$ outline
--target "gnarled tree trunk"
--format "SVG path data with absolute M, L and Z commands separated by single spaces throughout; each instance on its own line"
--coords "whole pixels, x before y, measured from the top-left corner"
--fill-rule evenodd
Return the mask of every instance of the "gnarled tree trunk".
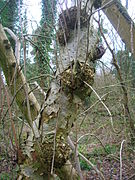
M 30 89 L 20 68 L 16 62 L 12 49 L 1 25 L 0 26 L 0 63 L 6 78 L 7 83 L 11 90 L 13 96 L 16 95 L 16 101 L 19 107 L 22 111 L 33 130 L 29 137 L 25 148 L 25 152 L 29 159 L 26 157 L 25 165 L 22 168 L 22 174 L 31 179 L 51 179 L 53 174 L 57 174 L 62 179 L 78 179 L 78 175 L 77 173 L 69 161 L 70 148 L 67 142 L 67 138 L 71 130 L 73 123 L 77 120 L 77 116 L 84 101 L 85 97 L 90 96 L 91 90 L 84 81 L 93 86 L 94 78 L 94 61 L 100 58 L 104 53 L 104 49 L 98 46 L 98 38 L 97 33 L 93 28 L 89 20 L 88 15 L 83 9 L 81 10 L 75 7 L 63 12 L 60 16 L 59 23 L 59 29 L 57 33 L 57 37 L 59 40 L 59 56 L 57 64 L 57 70 L 55 79 L 52 82 L 49 89 L 44 103 L 41 109 L 35 97 Z M 27 109 L 26 94 L 28 94 L 28 99 L 30 103 L 30 107 Z M 77 19 L 79 12 L 81 16 L 77 21 Z M 17 85 L 15 87 L 13 82 Z M 33 123 L 32 125 L 31 119 Z

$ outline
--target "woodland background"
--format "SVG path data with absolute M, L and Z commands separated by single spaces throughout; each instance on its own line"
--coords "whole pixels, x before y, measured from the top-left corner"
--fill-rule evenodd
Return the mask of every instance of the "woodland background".
M 95 61 L 95 71 L 93 90 L 91 96 L 86 96 L 84 102 L 83 106 L 79 113 L 70 133 L 71 138 L 79 152 L 82 156 L 79 157 L 83 179 L 95 180 L 102 179 L 110 180 L 119 180 L 117 179 L 130 180 L 135 179 L 135 106 L 135 59 L 134 52 L 128 48 L 125 42 L 121 39 L 116 31 L 100 9 L 95 12 L 93 23 L 98 32 L 99 44 L 103 45 L 106 51 L 102 58 Z M 5 27 L 9 28 L 19 38 L 20 44 L 20 48 L 19 63 L 27 82 L 38 101 L 41 107 L 43 105 L 47 92 L 54 77 L 55 72 L 57 69 L 57 63 L 56 59 L 59 54 L 56 41 L 57 37 L 58 22 L 59 14 L 62 12 L 61 7 L 64 5 L 67 10 L 67 1 L 60 2 L 56 0 L 52 1 L 48 0 L 41 0 L 41 19 L 39 25 L 37 21 L 37 29 L 33 28 L 32 21 L 29 19 L 27 11 L 27 3 L 22 0 L 0 0 L 0 12 L 1 24 Z M 29 135 L 28 130 L 29 126 L 24 115 L 21 112 L 16 103 L 16 97 L 11 94 L 10 88 L 6 80 L 2 69 L 0 66 L 0 179 L 17 179 L 20 169 L 20 164 L 17 151 L 18 147 L 24 146 Z M 16 43 L 6 29 L 5 30 L 14 52 L 16 48 Z M 75 161 L 74 154 L 72 151 L 69 156 L 74 167 Z M 128 12 L 128 6 L 130 6 L 130 1 L 126 0 L 124 2 L 126 12 Z M 132 43 L 132 32 L 125 32 L 131 35 L 131 45 Z M 30 35 L 28 26 L 32 28 L 32 32 Z M 15 87 L 16 82 L 13 83 Z

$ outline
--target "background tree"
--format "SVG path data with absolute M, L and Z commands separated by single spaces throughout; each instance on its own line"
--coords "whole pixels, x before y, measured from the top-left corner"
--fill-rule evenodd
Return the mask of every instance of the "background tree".
M 0 5 L 0 10 L 1 8 L 0 13 L 1 21 L 4 27 L 6 27 L 10 29 L 15 33 L 18 34 L 19 37 L 21 35 L 17 33 L 21 32 L 20 31 L 19 18 L 18 13 L 19 15 L 19 1 L 20 1 L 20 5 L 22 6 L 22 0 L 12 0 L 8 1 L 1 0 Z M 8 35 L 10 41 L 13 46 L 13 47 L 15 51 L 15 43 L 13 39 Z
M 48 0 L 47 1 L 43 0 L 41 2 L 42 12 L 42 14 L 40 24 L 40 28 L 39 26 L 37 30 L 35 30 L 36 37 L 35 35 L 32 39 L 33 43 L 32 44 L 34 49 L 33 53 L 35 54 L 34 62 L 35 63 L 31 65 L 34 66 L 35 64 L 35 69 L 38 75 L 47 74 L 52 74 L 54 71 L 51 67 L 53 63 L 54 53 L 53 49 L 56 31 L 55 30 L 56 15 L 56 1 L 52 1 L 52 2 Z M 40 79 L 40 83 L 38 79 L 38 81 L 41 87 L 44 88 L 48 88 L 49 84 L 50 84 L 50 80 L 49 75 L 45 80 L 42 76 Z M 31 73 L 31 68 L 30 71 Z

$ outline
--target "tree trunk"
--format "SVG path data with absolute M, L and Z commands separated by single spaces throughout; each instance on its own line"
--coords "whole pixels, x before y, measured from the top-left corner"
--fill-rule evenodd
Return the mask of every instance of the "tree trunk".
M 67 138 L 75 121 L 77 120 L 77 116 L 83 105 L 85 97 L 90 96 L 91 94 L 91 90 L 84 81 L 93 86 L 94 80 L 94 61 L 100 58 L 104 53 L 103 48 L 98 48 L 98 38 L 97 33 L 84 18 L 88 16 L 87 14 L 78 20 L 78 26 L 75 27 L 78 11 L 75 7 L 68 10 L 69 20 L 66 11 L 63 12 L 67 22 L 66 27 L 64 24 L 60 25 L 57 35 L 60 46 L 58 63 L 58 67 L 55 79 L 53 80 L 47 93 L 45 101 L 41 109 L 33 93 L 29 93 L 30 89 L 20 68 L 17 64 L 10 44 L 3 30 L 2 25 L 0 25 L 0 60 L 2 68 L 6 78 L 7 83 L 11 90 L 13 96 L 16 95 L 16 102 L 29 123 L 29 111 L 25 102 L 26 92 L 28 89 L 28 99 L 30 103 L 30 109 L 32 120 L 36 119 L 33 124 L 33 131 L 31 131 L 26 145 L 25 146 L 25 154 L 28 154 L 29 160 L 26 156 L 27 162 L 22 167 L 22 174 L 28 177 L 36 179 L 42 179 L 46 177 L 50 177 L 54 174 L 56 174 L 62 179 L 78 179 L 78 176 L 75 170 L 69 161 L 70 148 L 67 142 Z M 65 21 L 61 18 L 62 23 Z M 82 9 L 79 13 L 83 13 Z M 13 82 L 15 82 L 15 87 Z
M 104 0 L 103 2 L 103 6 L 104 5 L 108 4 L 103 10 L 106 15 L 113 26 L 118 33 L 121 38 L 133 55 L 135 58 L 135 29 L 133 20 L 132 20 L 127 11 L 125 7 L 124 8 L 119 0 L 115 0 L 110 3 L 110 0 Z

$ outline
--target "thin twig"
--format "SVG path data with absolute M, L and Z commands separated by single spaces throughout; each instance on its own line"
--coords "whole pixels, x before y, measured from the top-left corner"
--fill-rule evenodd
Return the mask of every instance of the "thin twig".
M 10 101 L 10 106 L 12 106 L 15 99 L 18 93 L 20 92 L 23 87 L 24 89 L 24 87 L 26 83 L 25 81 L 25 83 L 21 85 L 17 91 L 15 93 L 13 97 L 11 103 Z M 48 74 L 43 74 L 45 75 L 37 76 L 28 80 L 27 83 L 32 81 L 33 80 L 38 79 L 42 77 L 49 76 L 53 78 L 55 78 L 55 77 Z M 1 120 L 2 121 L 3 121 L 7 114 L 9 109 L 7 107 L 7 109 Z M 29 92 L 29 93 L 30 94 L 32 91 Z
M 120 180 L 122 180 L 122 151 L 123 145 L 125 141 L 124 139 L 121 144 L 120 151 Z
M 107 111 L 109 115 L 112 127 L 113 131 L 118 134 L 120 132 L 118 132 L 114 129 L 113 118 L 112 120 L 112 115 L 109 109 L 106 105 L 102 100 L 101 98 L 91 85 L 84 81 L 83 81 L 87 86 L 91 88 L 91 89 L 95 94 L 98 98 L 99 100 L 105 108 Z
M 46 94 L 43 90 L 39 85 L 36 80 L 35 82 L 34 80 L 34 85 L 35 83 L 36 87 L 41 93 L 42 94 L 43 94 L 45 98 L 46 96 Z
M 133 55 L 134 51 L 134 45 L 133 38 L 134 40 L 133 35 L 133 29 L 134 25 L 132 21 L 131 23 L 131 29 L 130 27 L 131 38 L 131 52 Z
M 77 143 L 79 143 L 79 141 L 83 138 L 87 136 L 93 136 L 99 141 L 103 148 L 104 148 L 105 152 L 107 152 L 107 149 L 106 151 L 105 147 L 102 142 L 96 135 L 89 133 L 83 135 L 79 138 L 78 139 Z
M 113 6 L 114 0 L 110 0 L 110 1 L 99 8 L 92 12 L 92 14 L 96 14 L 95 13 L 100 11 L 101 10 L 105 9 L 111 6 L 112 4 Z
M 78 116 L 80 116 L 86 113 L 90 110 L 99 102 L 101 101 L 99 100 L 98 100 L 94 103 L 88 108 L 84 111 L 79 114 Z M 101 99 L 102 99 L 107 95 L 113 91 L 111 91 L 107 93 L 102 96 L 101 95 Z
M 83 176 L 81 171 L 79 159 L 78 155 L 78 151 L 76 150 L 75 156 L 77 157 L 75 158 L 77 166 L 75 167 L 77 167 L 77 171 L 80 177 L 80 180 L 83 180 Z M 72 151 L 75 151 L 75 146 L 72 141 L 70 137 L 68 135 L 67 141 L 68 139 L 69 146 L 71 147 Z
M 54 173 L 54 163 L 55 159 L 56 145 L 57 142 L 56 141 L 57 136 L 56 138 L 58 125 L 59 113 L 58 116 L 56 123 L 54 136 L 54 140 L 53 144 L 54 142 L 53 147 L 53 154 L 51 168 L 51 175 L 55 174 Z
M 77 151 L 77 154 L 75 155 L 78 155 L 92 167 L 103 180 L 105 180 L 105 178 L 102 173 L 102 172 L 99 171 L 96 166 L 91 163 L 86 157 Z M 74 151 L 75 151 L 75 146 L 72 141 L 70 137 L 68 136 L 67 140 L 71 149 Z M 79 173 L 79 172 L 78 171 L 78 173 Z
M 35 47 L 36 47 L 39 52 L 42 56 L 43 58 L 44 56 L 44 59 L 47 64 L 52 71 L 54 75 L 55 74 L 53 69 L 49 63 L 46 59 L 45 55 L 43 53 L 38 46 L 39 45 L 34 44 L 36 43 L 31 40 L 33 39 L 30 39 L 29 37 L 24 39 L 28 41 Z
M 0 10 L 0 15 L 6 7 L 10 1 L 11 0 L 8 0 Z
M 127 180 L 133 180 L 134 176 L 135 178 L 135 173 L 131 175 Z
M 105 180 L 105 178 L 102 173 L 102 172 L 98 170 L 96 166 L 89 161 L 83 154 L 79 153 L 78 153 L 80 157 L 90 165 L 102 179 Z

